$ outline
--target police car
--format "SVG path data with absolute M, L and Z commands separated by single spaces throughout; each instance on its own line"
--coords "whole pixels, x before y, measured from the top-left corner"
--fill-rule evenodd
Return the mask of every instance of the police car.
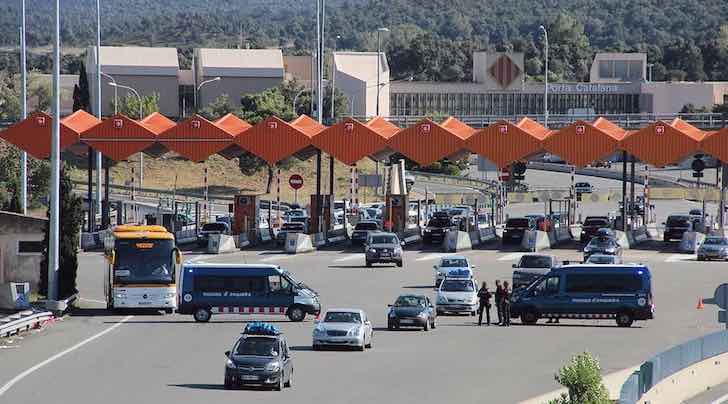
M 471 265 L 467 257 L 460 255 L 451 255 L 449 256 L 442 257 L 439 264 L 433 266 L 434 272 L 434 287 L 438 288 L 443 279 L 456 273 L 463 274 L 460 276 L 472 277 L 472 270 L 476 266 Z
M 466 313 L 474 316 L 478 309 L 477 284 L 475 280 L 472 276 L 472 272 L 468 269 L 460 269 L 462 270 L 452 272 L 442 280 L 437 291 L 436 300 L 436 314 L 441 315 L 447 313 L 459 314 L 460 313 Z
M 225 389 L 251 385 L 269 387 L 279 391 L 286 387 L 292 387 L 293 375 L 293 363 L 286 339 L 280 331 L 273 325 L 265 323 L 255 322 L 247 325 L 243 332 L 230 351 L 225 352 L 226 360 L 224 382 Z

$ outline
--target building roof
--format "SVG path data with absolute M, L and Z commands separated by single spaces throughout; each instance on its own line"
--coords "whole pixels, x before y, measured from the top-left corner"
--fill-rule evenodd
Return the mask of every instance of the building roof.
M 595 55 L 594 61 L 605 60 L 640 60 L 647 61 L 647 53 L 633 52 L 626 53 L 614 52 L 600 52 Z
M 103 72 L 112 75 L 142 75 L 173 76 L 177 77 L 179 69 L 179 62 L 176 48 L 164 47 L 141 47 L 125 46 L 121 47 L 101 46 L 100 61 Z M 87 69 L 91 69 L 96 65 L 94 64 L 96 48 L 90 46 L 88 54 L 89 55 Z
M 197 68 L 201 70 L 202 76 L 207 77 L 267 77 L 284 78 L 284 66 L 282 53 L 280 49 L 223 49 L 201 48 L 196 50 L 197 58 Z
M 376 81 L 377 75 L 377 52 L 334 52 L 334 60 L 336 71 L 364 81 Z M 389 69 L 385 53 L 383 51 L 379 59 L 380 65 L 380 75 L 388 75 Z M 384 76 L 381 81 L 386 82 L 384 78 Z

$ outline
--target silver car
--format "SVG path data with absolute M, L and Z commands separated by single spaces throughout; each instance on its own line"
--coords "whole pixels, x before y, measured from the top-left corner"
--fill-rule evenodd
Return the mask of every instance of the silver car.
M 363 310 L 347 308 L 340 309 L 330 309 L 324 315 L 322 320 L 317 322 L 313 332 L 313 340 L 312 344 L 313 350 L 318 350 L 326 346 L 343 346 L 356 348 L 357 350 L 362 351 L 372 347 L 373 330 L 371 323 Z
M 717 259 L 724 260 L 728 259 L 728 238 L 717 236 L 708 236 L 700 246 L 697 252 L 697 259 L 700 261 L 711 259 Z

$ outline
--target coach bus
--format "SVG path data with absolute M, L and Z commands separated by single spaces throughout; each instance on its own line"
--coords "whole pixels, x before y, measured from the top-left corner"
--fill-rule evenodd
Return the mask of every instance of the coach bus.
M 182 259 L 181 254 L 175 244 L 174 235 L 161 226 L 129 225 L 119 225 L 112 230 L 112 241 L 108 244 L 106 254 L 108 265 L 104 278 L 106 300 L 108 309 L 132 308 L 136 309 L 143 308 L 162 310 L 171 314 L 177 306 L 177 296 L 176 285 L 177 271 Z

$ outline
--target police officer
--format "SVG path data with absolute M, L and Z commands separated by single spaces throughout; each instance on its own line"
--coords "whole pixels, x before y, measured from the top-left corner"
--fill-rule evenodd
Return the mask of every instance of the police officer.
M 497 310 L 498 321 L 497 325 L 502 325 L 504 321 L 503 314 L 503 289 L 501 285 L 500 280 L 496 280 L 495 302 Z
M 482 324 L 483 313 L 485 310 L 486 316 L 486 325 L 490 325 L 491 322 L 490 317 L 490 310 L 491 306 L 490 301 L 492 294 L 488 291 L 487 287 L 487 283 L 484 281 L 478 293 L 479 303 L 479 314 L 478 325 L 481 326 Z
M 511 292 L 508 281 L 504 281 L 502 290 L 503 300 L 502 302 L 503 320 L 502 326 L 510 326 L 511 306 L 511 301 L 510 303 L 511 296 Z

